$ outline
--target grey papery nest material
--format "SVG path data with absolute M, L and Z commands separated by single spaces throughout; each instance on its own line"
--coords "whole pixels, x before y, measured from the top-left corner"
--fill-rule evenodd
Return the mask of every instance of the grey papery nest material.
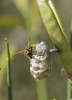
M 40 43 L 36 45 L 36 49 L 32 55 L 32 59 L 30 61 L 30 70 L 31 74 L 36 80 L 46 78 L 49 76 L 50 76 L 52 67 L 51 64 L 51 54 L 50 50 L 49 50 L 47 45 L 44 44 L 46 43 L 42 41 L 41 43 L 40 41 Z

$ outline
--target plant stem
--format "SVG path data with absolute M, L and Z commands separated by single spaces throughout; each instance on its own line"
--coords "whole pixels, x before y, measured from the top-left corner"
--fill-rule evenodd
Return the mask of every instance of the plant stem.
M 72 99 L 72 81 L 69 79 L 68 78 L 67 85 L 68 83 L 67 90 L 67 100 L 68 100 Z M 70 44 L 72 50 L 72 21 L 71 21 L 70 34 Z
M 46 81 L 45 80 L 41 80 L 36 82 L 37 86 L 37 94 L 38 100 L 48 100 L 47 92 L 46 85 Z M 41 92 L 41 90 L 42 90 L 42 91 Z
M 72 86 L 71 87 L 71 100 L 72 98 Z M 72 85 L 72 81 L 71 84 Z
M 72 50 L 72 21 L 71 19 L 71 23 L 70 32 L 70 44 Z M 71 91 L 70 96 L 71 98 L 69 99 L 72 99 L 72 81 L 70 81 L 70 93 Z
M 71 96 L 71 83 L 70 79 L 67 79 L 67 100 L 70 100 Z
M 8 92 L 8 100 L 12 100 L 12 87 L 11 74 L 11 70 L 10 57 L 9 45 L 7 39 L 5 38 L 6 47 L 7 55 L 7 64 L 8 62 L 7 69 L 7 80 Z

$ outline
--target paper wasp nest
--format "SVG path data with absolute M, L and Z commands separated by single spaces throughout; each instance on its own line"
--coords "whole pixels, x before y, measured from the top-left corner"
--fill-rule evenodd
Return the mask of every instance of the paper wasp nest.
M 36 80 L 46 78 L 49 76 L 50 76 L 52 67 L 51 64 L 51 55 L 50 50 L 49 50 L 47 45 L 45 45 L 45 42 L 40 42 L 40 43 L 36 45 L 36 49 L 33 54 L 32 57 L 32 59 L 30 61 L 30 70 L 31 74 Z

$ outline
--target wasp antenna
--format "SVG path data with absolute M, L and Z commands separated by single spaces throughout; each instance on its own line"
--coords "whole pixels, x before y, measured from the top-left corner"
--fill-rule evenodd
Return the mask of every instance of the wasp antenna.
M 23 50 L 13 55 L 13 57 L 24 52 L 26 50 Z
M 28 45 L 30 45 L 30 37 L 28 35 Z

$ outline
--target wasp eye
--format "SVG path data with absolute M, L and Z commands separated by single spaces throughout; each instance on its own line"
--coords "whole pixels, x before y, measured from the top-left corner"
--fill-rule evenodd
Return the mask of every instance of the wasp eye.
M 31 46 L 27 46 L 26 49 L 27 51 L 31 51 L 32 49 L 32 47 Z
M 31 51 L 31 48 L 28 49 Z

